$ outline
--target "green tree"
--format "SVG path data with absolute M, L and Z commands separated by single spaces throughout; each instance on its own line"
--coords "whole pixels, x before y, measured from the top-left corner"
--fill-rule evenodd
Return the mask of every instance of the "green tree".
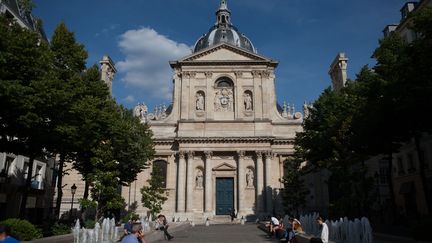
M 141 191 L 142 197 L 141 201 L 143 204 L 143 206 L 149 209 L 154 218 L 162 209 L 162 207 L 167 198 L 165 195 L 165 190 L 163 181 L 164 179 L 159 170 L 158 167 L 153 167 L 153 172 L 151 173 L 151 177 L 148 181 L 147 179 L 148 185 L 142 186 Z
M 306 197 L 309 193 L 305 186 L 304 181 L 302 178 L 303 173 L 300 167 L 301 161 L 300 157 L 295 156 L 290 159 L 284 161 L 284 176 L 282 180 L 284 187 L 282 191 L 283 204 L 287 213 L 291 215 L 298 215 L 299 211 L 306 203 Z
M 33 167 L 35 157 L 43 155 L 45 147 L 49 140 L 48 132 L 51 128 L 51 113 L 47 112 L 46 106 L 51 105 L 44 100 L 44 96 L 40 88 L 49 80 L 52 73 L 52 69 L 50 65 L 50 53 L 47 44 L 39 39 L 38 34 L 29 30 L 22 28 L 12 20 L 9 20 L 3 16 L 0 16 L 0 45 L 2 50 L 0 54 L 0 125 L 1 147 L 3 151 L 29 156 L 29 163 L 26 182 L 23 188 L 20 210 L 20 214 L 21 218 L 25 218 L 27 198 L 32 179 Z

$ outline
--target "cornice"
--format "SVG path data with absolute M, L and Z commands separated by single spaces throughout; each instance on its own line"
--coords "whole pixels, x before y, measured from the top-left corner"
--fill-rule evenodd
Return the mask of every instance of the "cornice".
M 268 143 L 273 141 L 274 137 L 180 137 L 175 139 L 177 142 L 182 143 L 219 143 L 223 142 L 238 143 L 254 143 L 259 142 L 263 143 L 264 142 Z

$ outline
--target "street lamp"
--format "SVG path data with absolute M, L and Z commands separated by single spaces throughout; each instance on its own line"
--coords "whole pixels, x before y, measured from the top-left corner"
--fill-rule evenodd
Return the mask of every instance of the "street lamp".
M 74 196 L 76 192 L 77 187 L 74 183 L 71 187 L 72 200 L 71 203 L 71 215 L 72 213 L 74 201 Z

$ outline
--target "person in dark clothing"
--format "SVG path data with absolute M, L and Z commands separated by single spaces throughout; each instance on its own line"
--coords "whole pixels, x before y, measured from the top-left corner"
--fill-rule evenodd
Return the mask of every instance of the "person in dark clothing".
M 159 215 L 157 220 L 156 223 L 156 229 L 159 230 L 163 231 L 165 235 L 165 237 L 169 240 L 175 238 L 168 233 L 168 229 L 169 225 L 168 224 L 165 216 L 163 215 Z
M 232 223 L 237 216 L 235 210 L 236 209 L 234 209 L 230 210 L 230 212 L 231 221 Z

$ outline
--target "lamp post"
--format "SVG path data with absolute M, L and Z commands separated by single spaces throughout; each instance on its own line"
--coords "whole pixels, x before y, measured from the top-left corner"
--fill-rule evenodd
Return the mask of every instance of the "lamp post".
M 71 203 L 71 211 L 70 209 L 71 213 L 71 217 L 72 215 L 74 200 L 74 196 L 76 192 L 77 187 L 74 183 L 71 187 L 72 200 Z

